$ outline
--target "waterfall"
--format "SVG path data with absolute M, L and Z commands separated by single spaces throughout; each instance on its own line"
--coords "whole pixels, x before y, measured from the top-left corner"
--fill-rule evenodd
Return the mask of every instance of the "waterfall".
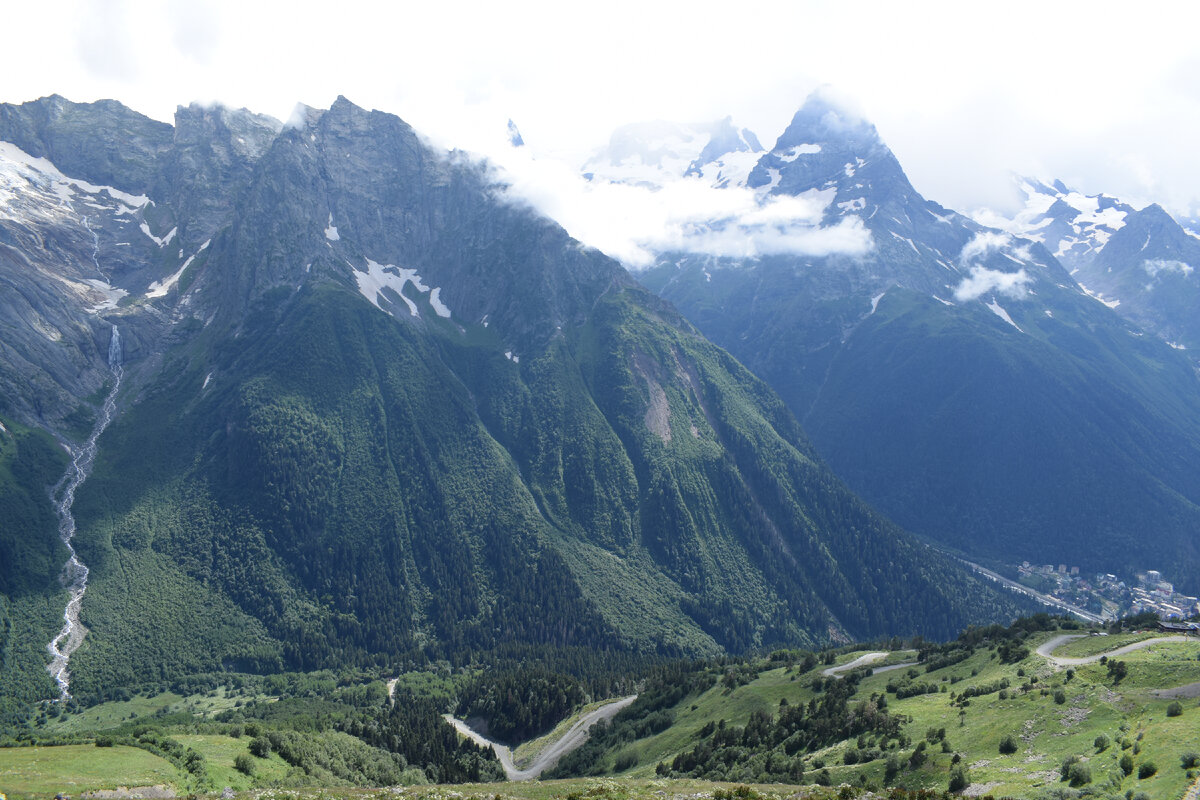
M 59 688 L 61 701 L 69 698 L 69 677 L 68 665 L 71 654 L 80 646 L 87 631 L 80 621 L 80 610 L 90 571 L 79 559 L 72 542 L 77 527 L 72 512 L 76 490 L 89 475 L 94 462 L 98 439 L 115 415 L 117 395 L 123 375 L 122 362 L 122 346 L 118 327 L 113 325 L 108 351 L 108 365 L 114 376 L 114 383 L 104 402 L 94 428 L 86 442 L 72 453 L 72 460 L 62 478 L 51 490 L 51 496 L 59 521 L 59 536 L 69 552 L 69 558 L 64 567 L 61 582 L 70 594 L 63 615 L 64 624 L 59 633 L 47 646 L 51 661 L 47 668 Z

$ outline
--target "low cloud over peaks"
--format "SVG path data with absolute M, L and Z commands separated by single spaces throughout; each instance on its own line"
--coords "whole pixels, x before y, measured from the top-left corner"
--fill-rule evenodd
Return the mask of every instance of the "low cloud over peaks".
M 1032 279 L 1024 269 L 1011 273 L 995 270 L 980 266 L 971 267 L 971 273 L 954 289 L 954 297 L 961 302 L 977 299 L 986 294 L 997 293 L 1016 299 L 1021 299 L 1025 297 Z
M 970 301 L 991 293 L 999 294 L 1018 300 L 1024 298 L 1033 279 L 1023 268 L 1013 272 L 988 268 L 983 262 L 991 255 L 1000 254 L 1015 263 L 1029 260 L 1031 255 L 1027 245 L 1019 245 L 1011 235 L 997 231 L 985 231 L 979 233 L 963 247 L 959 260 L 961 265 L 969 269 L 969 273 L 954 290 L 954 297 L 961 302 Z
M 857 216 L 847 215 L 828 227 L 822 224 L 834 193 L 813 191 L 797 196 L 769 196 L 741 186 L 717 188 L 701 177 L 678 177 L 656 185 L 648 182 L 626 183 L 587 179 L 560 159 L 537 160 L 525 147 L 508 152 L 502 162 L 502 178 L 508 185 L 507 195 L 515 202 L 527 204 L 555 219 L 573 236 L 636 269 L 652 266 L 660 253 L 675 252 L 737 258 L 784 254 L 818 257 L 833 255 L 863 256 L 875 246 L 870 233 Z

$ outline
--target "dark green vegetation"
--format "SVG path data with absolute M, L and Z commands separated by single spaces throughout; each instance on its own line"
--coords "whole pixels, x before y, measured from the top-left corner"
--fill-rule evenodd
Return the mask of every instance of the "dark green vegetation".
M 466 686 L 459 700 L 460 716 L 468 720 L 481 719 L 487 724 L 485 732 L 490 739 L 514 746 L 552 730 L 557 722 L 563 719 L 584 703 L 585 688 L 581 681 L 570 676 L 551 673 L 535 667 L 509 670 L 501 674 L 482 673 Z
M 129 696 L 80 714 L 62 713 L 53 705 L 51 717 L 40 719 L 34 729 L 14 727 L 0 737 L 0 783 L 22 785 L 29 779 L 22 754 L 26 747 L 51 745 L 41 758 L 52 762 L 55 753 L 92 762 L 101 770 L 108 752 L 119 762 L 134 748 L 167 761 L 168 783 L 192 790 L 219 791 L 223 785 L 360 786 L 499 780 L 504 776 L 492 754 L 460 739 L 440 716 L 453 699 L 440 691 L 438 680 L 425 683 L 434 690 L 418 694 L 402 688 L 392 702 L 383 683 L 359 673 L 261 676 L 227 674 L 194 678 L 171 687 L 171 694 L 148 688 L 144 696 Z M 94 756 L 71 748 L 84 743 L 97 749 Z M 178 692 L 196 692 L 184 701 Z
M 768 184 L 767 169 L 779 170 L 772 197 L 834 191 L 824 223 L 841 224 L 845 207 L 858 206 L 874 247 L 860 256 L 773 255 L 738 263 L 715 263 L 709 257 L 666 254 L 641 278 L 773 387 L 803 423 L 819 452 L 851 488 L 901 525 L 981 561 L 1073 564 L 1090 571 L 1126 573 L 1155 563 L 1192 594 L 1200 590 L 1200 554 L 1193 534 L 1200 526 L 1200 382 L 1188 355 L 1129 328 L 1131 323 L 1086 295 L 1046 249 L 984 228 L 920 196 L 870 124 L 848 121 L 819 100 L 810 100 L 752 174 L 750 184 Z M 1178 306 L 1185 295 L 1168 287 L 1186 281 L 1179 268 L 1163 271 L 1153 297 Z M 1145 227 L 1132 223 L 1112 239 L 1133 254 L 1146 243 Z M 816 143 L 821 154 L 785 156 L 792 147 Z M 1126 279 L 1140 287 L 1147 277 L 1139 262 Z M 1179 229 L 1174 237 L 1192 253 L 1197 243 Z M 1178 318 L 1191 327 L 1197 318 L 1194 305 Z M 1155 257 L 1182 259 L 1178 247 Z
M 81 616 L 90 633 L 71 661 L 71 692 L 83 706 L 193 675 L 348 669 L 395 670 L 436 660 L 496 668 L 540 658 L 551 673 L 595 680 L 664 658 L 808 646 L 895 634 L 946 637 L 972 621 L 1010 618 L 1021 606 L 902 532 L 857 500 L 819 460 L 787 407 L 766 386 L 603 255 L 582 247 L 557 226 L 506 199 L 484 167 L 433 152 L 400 119 L 339 102 L 284 130 L 241 112 L 182 109 L 168 151 L 144 136 L 120 144 L 142 155 L 102 163 L 83 177 L 107 181 L 109 164 L 146 163 L 118 185 L 151 195 L 142 217 L 160 235 L 179 229 L 181 261 L 165 246 L 148 262 L 120 265 L 135 292 L 106 320 L 121 326 L 125 368 L 119 415 L 102 437 L 94 471 L 78 492 L 76 547 L 92 572 Z M 499 703 L 481 693 L 477 712 L 495 717 L 513 738 L 542 730 L 578 696 L 564 685 L 562 699 Z M 110 153 L 120 125 L 96 123 L 89 132 L 65 121 L 55 134 Z M 135 225 L 97 226 L 100 256 L 125 249 L 112 240 Z M 137 293 L 186 264 L 177 284 L 162 297 Z M 106 108 L 69 106 L 55 112 L 68 121 Z M 0 117 L 13 130 L 36 116 L 35 109 Z M 46 644 L 31 638 L 21 644 L 28 665 Z M 58 569 L 27 577 L 47 586 Z
M 51 695 L 55 688 L 46 671 L 45 645 L 62 624 L 61 615 L 67 598 L 57 579 L 67 558 L 67 550 L 58 539 L 57 520 L 49 498 L 49 489 L 58 482 L 68 463 L 63 449 L 47 434 L 15 423 L 7 418 L 0 423 L 0 510 L 0 598 L 0 698 L 0 726 L 27 716 L 32 703 Z
M 68 461 L 64 450 L 46 433 L 19 425 L 7 418 L 0 418 L 0 517 L 5 522 L 0 528 L 0 595 L 16 600 L 28 594 L 55 591 L 60 588 L 45 579 L 50 575 L 57 575 L 67 557 L 67 551 L 58 540 L 56 515 L 49 498 L 49 490 L 62 477 Z

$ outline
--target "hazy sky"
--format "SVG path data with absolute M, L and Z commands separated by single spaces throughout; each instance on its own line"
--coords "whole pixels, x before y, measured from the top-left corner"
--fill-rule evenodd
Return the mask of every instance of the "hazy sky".
M 770 146 L 810 90 L 828 83 L 873 121 L 925 196 L 962 211 L 1012 201 L 1007 176 L 1013 171 L 1061 178 L 1088 192 L 1107 191 L 1138 202 L 1158 201 L 1178 212 L 1200 211 L 1200 48 L 1196 44 L 1200 4 L 1105 2 L 767 2 L 733 3 L 606 0 L 602 3 L 546 2 L 292 2 L 114 1 L 9 3 L 0 57 L 0 100 L 18 102 L 57 92 L 77 101 L 111 96 L 153 117 L 169 120 L 177 104 L 215 100 L 286 118 L 297 101 L 325 108 L 341 93 L 360 105 L 396 113 L 439 142 L 484 152 L 502 146 L 505 120 L 512 116 L 534 149 L 579 163 L 621 123 L 653 119 L 703 121 L 731 114 Z

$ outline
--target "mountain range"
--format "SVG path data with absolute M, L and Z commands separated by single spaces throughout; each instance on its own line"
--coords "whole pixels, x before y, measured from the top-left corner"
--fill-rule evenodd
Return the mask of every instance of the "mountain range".
M 750 214 L 693 221 L 680 246 L 656 250 L 655 263 L 637 278 L 679 308 L 698 328 L 770 384 L 802 422 L 824 460 L 862 497 L 906 528 L 955 551 L 1000 566 L 1032 562 L 1077 565 L 1086 571 L 1124 573 L 1154 565 L 1195 591 L 1200 497 L 1200 388 L 1187 337 L 1197 315 L 1189 260 L 1196 241 L 1155 205 L 1140 211 L 1111 198 L 1084 196 L 1065 187 L 1027 182 L 1032 205 L 1001 231 L 921 197 L 874 127 L 818 94 L 808 99 L 775 144 L 722 190 L 754 194 L 758 204 Z M 585 168 L 591 181 L 627 182 L 630 162 L 650 162 L 651 143 L 638 152 L 598 156 Z M 690 165 L 667 180 L 708 180 L 704 159 L 717 156 L 703 139 L 699 147 L 678 145 L 670 163 Z M 620 167 L 601 174 L 595 165 L 615 161 Z
M 111 101 L 83 105 L 53 97 L 0 108 L 0 305 L 5 332 L 0 349 L 0 564 L 0 711 L 13 720 L 56 692 L 46 668 L 46 646 L 63 624 L 66 525 L 83 570 L 74 631 L 87 630 L 59 687 L 85 700 L 194 673 L 403 665 L 433 659 L 541 658 L 563 670 L 635 658 L 712 654 L 912 633 L 945 638 L 968 623 L 1010 617 L 1024 607 L 867 507 L 826 466 L 779 395 L 612 260 L 513 198 L 488 164 L 433 148 L 401 119 L 339 99 L 327 110 L 301 108 L 287 125 L 241 109 L 180 107 L 173 125 L 156 122 Z M 76 492 L 64 476 L 92 436 L 96 459 Z
M 1083 288 L 1141 329 L 1159 337 L 1178 350 L 1200 350 L 1200 329 L 1195 310 L 1200 307 L 1200 278 L 1193 277 L 1195 264 L 1200 262 L 1200 239 L 1161 207 L 1153 203 L 1139 210 L 1115 198 L 1104 195 L 1086 196 L 1056 181 L 1052 186 L 1038 181 L 1021 181 L 1026 198 L 1025 208 L 1010 219 L 1001 219 L 1000 224 L 1013 233 L 1043 242 L 1067 266 Z

